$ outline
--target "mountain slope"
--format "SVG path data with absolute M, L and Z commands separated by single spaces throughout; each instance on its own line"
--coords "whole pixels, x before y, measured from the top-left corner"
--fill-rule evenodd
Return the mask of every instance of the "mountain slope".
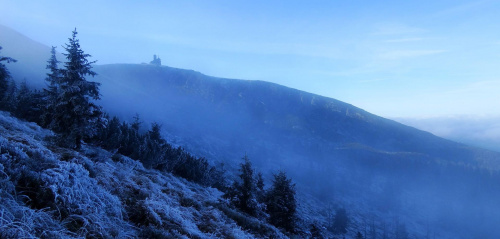
M 129 158 L 111 153 L 95 147 L 87 146 L 80 152 L 57 147 L 45 139 L 54 134 L 32 123 L 23 122 L 11 117 L 5 112 L 0 111 L 0 212 L 0 238 L 82 238 L 223 238 L 286 237 L 274 227 L 244 215 L 228 207 L 220 197 L 221 193 L 215 189 L 202 187 L 171 175 L 152 170 L 145 169 L 142 164 Z M 259 233 L 247 228 L 243 229 L 236 224 L 245 221 L 255 227 L 260 227 Z
M 498 186 L 494 182 L 500 179 L 498 174 L 500 154 L 446 140 L 425 132 L 376 116 L 354 106 L 332 99 L 266 82 L 225 79 L 207 76 L 193 71 L 148 65 L 115 64 L 96 66 L 97 80 L 102 83 L 102 105 L 109 111 L 126 119 L 138 112 L 146 122 L 156 121 L 161 123 L 171 140 L 202 156 L 221 161 L 230 166 L 238 165 L 240 156 L 247 153 L 259 168 L 268 175 L 274 170 L 284 169 L 292 175 L 300 191 L 311 193 L 319 201 L 325 204 L 350 205 L 352 211 L 365 215 L 356 218 L 357 225 L 363 225 L 368 215 L 391 226 L 405 221 L 413 234 L 422 236 L 430 230 L 444 238 L 456 238 L 457 234 L 452 234 L 444 228 L 451 228 L 459 235 L 480 235 L 486 238 L 499 233 L 495 228 L 495 223 L 500 223 L 499 209 L 491 198 L 500 198 Z M 328 215 L 315 215 L 321 221 L 327 224 Z M 425 220 L 434 226 L 425 230 Z M 479 224 L 467 223 L 473 217 Z M 384 234 L 380 224 L 375 231 Z M 387 218 L 399 218 L 396 223 Z
M 12 29 L 2 25 L 0 25 L 0 44 L 3 48 L 1 54 L 4 56 L 9 56 L 19 61 L 17 63 L 9 64 L 8 65 L 9 70 L 14 78 L 19 81 L 25 80 L 35 87 L 41 88 L 45 86 L 44 80 L 46 76 L 46 63 L 50 56 L 50 47 L 47 46 L 28 38 Z M 63 59 L 63 55 L 58 55 L 59 60 Z M 60 46 L 57 50 L 62 50 Z
M 206 76 L 197 72 L 167 67 L 157 67 L 150 65 L 123 65 L 118 64 L 96 66 L 95 70 L 99 73 L 96 80 L 102 83 L 102 103 L 105 107 L 118 114 L 130 115 L 136 112 L 148 119 L 162 122 L 169 131 L 184 131 L 179 135 L 192 135 L 196 137 L 216 137 L 226 143 L 231 136 L 245 142 L 245 138 L 266 139 L 266 144 L 280 143 L 272 141 L 286 140 L 286 144 L 293 144 L 293 151 L 302 150 L 308 154 L 314 150 L 316 154 L 322 151 L 326 153 L 337 152 L 341 156 L 341 151 L 350 150 L 377 152 L 383 154 L 415 155 L 415 157 L 449 160 L 454 163 L 462 163 L 477 167 L 498 170 L 500 165 L 498 160 L 500 154 L 467 146 L 437 137 L 425 132 L 376 116 L 354 106 L 332 99 L 265 82 L 224 79 Z M 123 102 L 127 108 L 118 107 Z M 191 112 L 197 113 L 194 118 Z
M 225 79 L 207 76 L 197 72 L 162 66 L 127 64 L 95 66 L 98 75 L 94 80 L 101 82 L 102 104 L 105 110 L 126 120 L 138 113 L 145 122 L 144 127 L 148 127 L 150 122 L 156 121 L 163 125 L 163 129 L 170 142 L 185 147 L 192 153 L 225 163 L 228 168 L 233 170 L 246 152 L 255 164 L 268 177 L 278 169 L 285 169 L 294 179 L 303 202 L 301 210 L 305 216 L 314 218 L 324 225 L 328 225 L 332 211 L 330 205 L 335 208 L 346 207 L 350 212 L 353 222 L 351 233 L 371 228 L 379 238 L 386 233 L 394 233 L 401 223 L 405 224 L 412 235 L 421 237 L 433 234 L 440 238 L 500 238 L 500 231 L 496 225 L 500 224 L 500 209 L 496 202 L 500 199 L 499 177 L 500 154 L 449 141 L 419 130 L 379 117 L 340 101 L 266 82 Z M 19 71 L 31 71 L 31 67 L 19 59 Z M 37 85 L 37 79 L 27 79 Z M 9 68 L 14 73 L 18 74 L 17 69 Z

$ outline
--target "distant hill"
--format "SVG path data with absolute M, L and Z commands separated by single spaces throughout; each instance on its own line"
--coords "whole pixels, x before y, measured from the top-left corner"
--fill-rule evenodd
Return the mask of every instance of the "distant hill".
M 322 207 L 329 204 L 350 209 L 353 219 L 352 231 L 366 229 L 371 221 L 377 235 L 382 235 L 389 228 L 395 228 L 401 223 L 405 223 L 411 234 L 420 237 L 432 232 L 439 238 L 495 238 L 500 236 L 500 230 L 496 227 L 500 222 L 500 207 L 496 204 L 500 198 L 499 174 L 500 166 L 500 153 L 473 147 L 443 139 L 426 132 L 374 115 L 344 102 L 267 82 L 227 79 L 207 76 L 195 71 L 147 64 L 114 64 L 94 66 L 98 75 L 94 80 L 101 82 L 102 105 L 106 111 L 129 121 L 137 112 L 144 121 L 145 128 L 153 121 L 159 122 L 170 142 L 184 147 L 194 154 L 224 163 L 230 169 L 235 169 L 245 152 L 269 179 L 270 173 L 282 168 L 290 173 L 305 198 L 311 198 L 302 206 L 305 214 L 308 207 Z M 10 68 L 14 75 L 31 69 L 21 61 L 25 56 L 19 56 L 18 68 Z M 323 214 L 310 214 L 321 222 L 328 223 L 328 210 Z M 39 55 L 28 56 L 45 63 L 46 59 L 38 59 Z M 34 85 L 39 84 L 38 79 L 30 78 Z M 8 49 L 10 45 L 1 45 Z
M 40 88 L 45 86 L 44 80 L 46 76 L 46 63 L 50 56 L 50 47 L 35 41 L 6 26 L 0 25 L 0 44 L 3 48 L 0 54 L 11 57 L 19 61 L 17 63 L 9 64 L 8 67 L 13 77 L 19 81 L 26 79 L 32 86 Z M 58 60 L 63 60 L 63 56 L 59 54 Z M 63 50 L 58 47 L 57 50 Z

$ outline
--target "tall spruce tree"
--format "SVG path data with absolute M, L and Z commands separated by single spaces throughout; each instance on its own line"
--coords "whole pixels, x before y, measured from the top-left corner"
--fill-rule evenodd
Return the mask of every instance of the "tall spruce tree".
M 47 73 L 46 82 L 47 80 L 48 85 L 47 89 L 45 91 L 49 93 L 51 96 L 56 97 L 61 78 L 61 72 L 58 66 L 58 64 L 61 62 L 57 60 L 56 53 L 56 47 L 52 46 L 51 51 L 51 56 L 47 62 L 46 70 L 47 69 L 49 69 L 49 73 Z
M 6 95 L 10 84 L 9 79 L 11 78 L 10 73 L 7 68 L 5 64 L 3 62 L 9 63 L 12 62 L 16 62 L 16 60 L 10 57 L 8 57 L 0 56 L 0 109 L 6 109 Z M 2 49 L 1 45 L 0 47 L 0 51 Z
M 293 184 L 284 171 L 280 171 L 279 173 L 274 175 L 273 184 L 267 195 L 267 202 L 266 204 L 269 215 L 269 222 L 274 225 L 281 228 L 285 229 L 286 231 L 293 232 L 295 231 L 297 218 L 296 215 L 296 211 L 295 184 Z
M 49 69 L 49 74 L 48 72 L 46 78 L 47 86 L 44 90 L 45 95 L 44 99 L 46 103 L 45 104 L 45 108 L 43 113 L 41 116 L 41 121 L 44 126 L 49 126 L 54 114 L 58 96 L 59 91 L 59 87 L 61 79 L 61 71 L 58 66 L 59 62 L 56 56 L 56 47 L 52 46 L 51 51 L 51 56 L 47 62 L 46 69 Z
M 96 62 L 87 60 L 91 55 L 85 53 L 80 47 L 79 41 L 76 37 L 77 33 L 76 28 L 73 32 L 68 44 L 64 47 L 66 60 L 64 64 L 64 68 L 60 70 L 61 76 L 60 81 L 55 83 L 58 89 L 57 98 L 57 102 L 54 108 L 54 115 L 50 124 L 50 128 L 59 133 L 69 142 L 69 145 L 80 149 L 81 141 L 94 136 L 97 132 L 97 124 L 100 122 L 101 108 L 93 102 L 99 99 L 99 83 L 85 80 L 87 76 L 95 76 L 96 74 L 92 69 L 92 64 Z

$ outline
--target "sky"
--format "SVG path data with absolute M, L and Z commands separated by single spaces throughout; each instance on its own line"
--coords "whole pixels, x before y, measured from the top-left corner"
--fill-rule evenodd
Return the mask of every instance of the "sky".
M 182 1 L 127 0 L 117 1 L 56 1 L 0 0 L 0 23 L 46 45 L 62 46 L 76 26 L 82 48 L 101 64 L 150 62 L 154 53 L 161 57 L 163 65 L 194 70 L 213 76 L 242 79 L 267 81 L 341 100 L 383 117 L 396 118 L 421 118 L 457 116 L 500 117 L 500 13 L 500 1 L 428 1 L 359 1 L 355 0 L 335 1 L 276 1 L 204 0 Z

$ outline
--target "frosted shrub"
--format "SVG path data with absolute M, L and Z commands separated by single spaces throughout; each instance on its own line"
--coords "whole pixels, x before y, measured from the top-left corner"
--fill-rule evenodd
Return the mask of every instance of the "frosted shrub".
M 0 112 L 0 238 L 187 238 L 252 238 L 251 232 L 260 237 L 282 237 L 281 233 L 275 228 L 226 207 L 220 201 L 222 193 L 216 189 L 204 187 L 171 174 L 152 169 L 145 169 L 141 162 L 85 144 L 80 152 L 55 146 L 50 142 L 44 142 L 39 139 L 52 134 L 33 124 L 27 124 Z M 182 156 L 186 152 L 179 151 Z
M 89 177 L 88 171 L 79 164 L 64 162 L 60 162 L 57 168 L 45 170 L 41 175 L 46 187 L 50 189 L 54 196 L 54 201 L 67 228 L 81 235 L 89 235 L 101 237 L 115 236 L 128 225 L 123 220 L 121 203 L 117 197 L 110 194 L 99 186 L 95 180 Z

